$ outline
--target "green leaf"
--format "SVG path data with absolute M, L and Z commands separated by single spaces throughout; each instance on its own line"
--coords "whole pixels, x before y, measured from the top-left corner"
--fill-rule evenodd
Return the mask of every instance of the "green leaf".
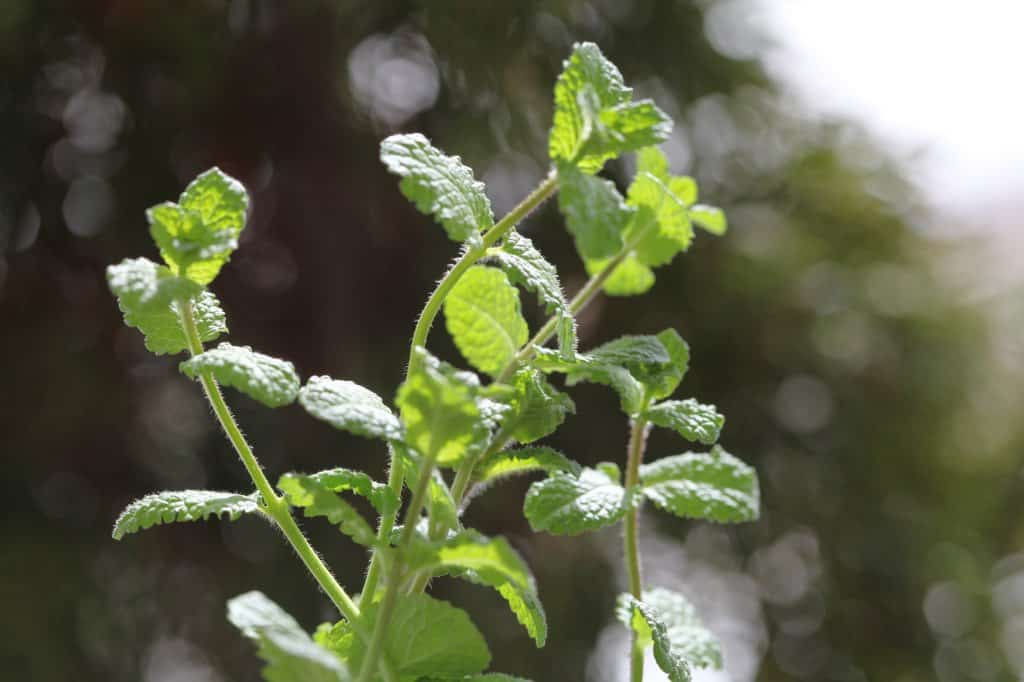
M 194 380 L 200 373 L 208 372 L 220 383 L 237 389 L 269 407 L 280 407 L 293 402 L 299 393 L 300 381 L 292 363 L 253 351 L 248 347 L 237 346 L 227 343 L 223 343 L 181 363 L 180 370 Z
M 719 208 L 702 204 L 698 204 L 691 207 L 689 211 L 690 219 L 699 226 L 712 234 L 719 236 L 723 235 L 727 230 L 727 220 L 723 211 Z
M 376 545 L 376 536 L 367 522 L 354 508 L 314 477 L 300 474 L 290 473 L 282 476 L 278 483 L 278 487 L 284 494 L 289 505 L 303 509 L 305 518 L 324 517 L 332 524 L 339 526 L 340 530 L 359 544 L 369 547 Z
M 576 44 L 555 85 L 554 100 L 555 107 L 553 124 L 549 139 L 549 156 L 556 164 L 564 162 L 575 165 L 588 174 L 597 172 L 607 160 L 622 152 L 640 148 L 664 140 L 671 130 L 671 121 L 649 101 L 630 103 L 632 90 L 626 87 L 618 69 L 605 58 L 597 46 L 591 43 Z
M 717 639 L 703 624 L 694 606 L 682 595 L 664 588 L 656 588 L 644 591 L 642 600 L 656 619 L 665 626 L 665 633 L 669 641 L 669 645 L 673 653 L 684 658 L 692 667 L 721 669 L 723 664 L 721 648 Z M 628 627 L 632 627 L 633 613 L 630 607 L 630 595 L 625 594 L 620 596 L 617 605 L 617 617 Z M 649 626 L 646 632 L 639 633 L 644 647 L 651 644 Z
M 575 413 L 575 405 L 569 396 L 555 389 L 540 372 L 531 368 L 518 371 L 513 380 L 514 393 L 507 401 L 511 408 L 504 417 L 502 424 L 505 433 L 519 443 L 526 444 L 533 442 L 553 433 L 563 422 L 567 413 Z
M 425 594 L 406 594 L 399 599 L 385 633 L 383 652 L 402 680 L 417 680 L 423 676 L 446 678 L 470 676 L 479 673 L 489 665 L 491 657 L 484 638 L 465 612 L 444 601 L 435 599 Z M 352 669 L 361 669 L 366 652 L 365 642 L 355 635 L 348 623 L 340 622 L 326 639 L 331 649 L 347 660 Z M 381 603 L 376 602 L 364 608 L 359 622 L 368 631 L 372 631 Z
M 602 471 L 585 468 L 578 477 L 563 473 L 556 473 L 547 479 L 533 484 L 528 491 L 524 505 L 524 513 L 534 531 L 544 531 L 558 535 L 574 535 L 614 524 L 634 505 L 633 495 Z
M 399 389 L 397 401 L 406 432 L 406 443 L 421 455 L 446 467 L 456 464 L 488 438 L 489 430 L 482 420 L 476 397 L 479 385 L 474 375 L 458 371 L 433 357 L 424 349 L 418 347 L 415 351 L 418 359 L 413 364 L 409 376 Z
M 324 376 L 313 376 L 299 392 L 298 401 L 309 414 L 330 424 L 336 428 L 361 436 L 389 440 L 400 440 L 404 435 L 401 423 L 377 394 L 351 381 L 337 380 Z
M 646 367 L 641 381 L 647 386 L 650 396 L 660 400 L 670 395 L 675 391 L 688 369 L 689 357 L 689 346 L 674 329 L 666 329 L 655 336 L 665 349 L 669 357 L 668 362 L 655 367 Z
M 345 682 L 351 679 L 348 670 L 338 656 L 313 641 L 291 616 L 260 592 L 253 591 L 238 596 L 228 601 L 228 619 L 247 637 L 255 641 L 259 648 L 259 656 L 268 664 L 263 670 L 263 677 L 270 682 Z
M 310 475 L 309 477 L 333 493 L 351 492 L 361 496 L 368 500 L 377 512 L 381 514 L 393 513 L 400 505 L 398 497 L 390 487 L 382 483 L 375 481 L 366 473 L 343 468 L 334 468 Z
M 531 240 L 512 230 L 505 239 L 500 249 L 492 250 L 491 255 L 507 273 L 511 282 L 522 286 L 535 293 L 548 314 L 556 314 L 560 315 L 559 346 L 564 357 L 572 357 L 576 349 L 576 329 L 575 320 L 566 299 L 557 274 L 556 268 L 536 249 Z
M 659 618 L 658 612 L 651 606 L 627 594 L 620 597 L 620 610 L 624 610 L 628 617 L 627 626 L 637 632 L 638 638 L 642 643 L 653 643 L 655 659 L 660 669 L 667 674 L 671 682 L 690 682 L 691 676 L 689 665 L 681 653 L 674 650 L 666 626 Z
M 227 331 L 225 315 L 215 296 L 189 280 L 174 275 L 166 268 L 144 258 L 125 260 L 106 269 L 109 287 L 116 296 L 126 324 L 139 330 L 144 336 L 146 348 L 155 354 L 175 354 L 188 350 L 188 342 L 180 321 L 176 300 L 193 299 L 194 314 L 201 341 L 212 341 Z
M 559 195 L 559 207 L 565 218 L 566 226 L 574 238 L 577 251 L 584 260 L 610 258 L 619 252 L 623 243 L 623 232 L 632 219 L 634 209 L 628 206 L 612 181 L 588 175 L 571 166 L 564 165 L 559 167 L 560 190 Z
M 416 205 L 417 209 L 426 214 L 432 214 L 443 227 L 452 240 L 460 242 L 479 240 L 479 232 L 493 226 L 493 213 L 482 183 L 475 180 L 471 169 L 464 165 L 458 157 L 448 157 L 437 149 L 421 134 L 388 136 L 381 144 L 380 158 L 389 170 L 402 178 L 400 185 L 401 192 Z
M 716 445 L 709 453 L 686 453 L 668 457 L 640 467 L 640 478 L 643 494 L 662 509 L 684 518 L 706 519 L 722 523 L 754 521 L 759 517 L 760 496 L 757 475 L 753 468 Z
M 693 239 L 693 232 L 685 202 L 671 190 L 673 185 L 684 191 L 690 179 L 677 178 L 664 182 L 647 173 L 637 174 L 629 189 L 627 202 L 637 209 L 624 235 L 624 240 L 633 246 L 633 251 L 638 261 L 647 266 L 660 266 L 669 263 L 678 253 L 687 250 Z
M 120 515 L 114 525 L 112 536 L 117 541 L 127 535 L 158 525 L 177 522 L 187 522 L 207 519 L 211 516 L 219 517 L 226 515 L 231 520 L 236 520 L 241 514 L 254 514 L 260 512 L 256 494 L 242 495 L 233 493 L 202 490 L 186 490 L 182 491 L 166 491 L 148 495 L 131 503 Z
M 464 273 L 445 299 L 444 309 L 447 328 L 459 350 L 472 366 L 492 376 L 497 376 L 529 338 L 528 326 L 522 316 L 518 290 L 511 284 L 503 271 L 493 267 L 473 266 Z
M 504 538 L 488 538 L 474 531 L 463 531 L 443 542 L 420 548 L 414 567 L 421 569 L 429 569 L 436 575 L 449 574 L 494 588 L 505 598 L 513 612 L 539 648 L 546 642 L 547 630 L 546 617 L 538 596 L 535 581 L 526 564 Z
M 590 118 L 590 134 L 582 146 L 581 154 L 585 159 L 593 158 L 602 159 L 613 158 L 624 152 L 634 151 L 662 142 L 670 136 L 672 129 L 672 120 L 649 99 L 636 102 L 624 103 L 602 111 L 595 116 L 589 105 L 584 107 L 584 115 Z
M 506 477 L 539 471 L 550 473 L 565 472 L 577 476 L 581 473 L 581 466 L 553 448 L 541 446 L 500 451 L 492 454 L 478 463 L 474 472 L 474 481 L 486 485 Z
M 587 355 L 592 361 L 624 367 L 635 375 L 643 371 L 649 366 L 660 366 L 670 362 L 671 358 L 664 346 L 657 337 L 650 335 L 624 335 L 588 351 Z
M 717 412 L 714 406 L 704 405 L 692 399 L 667 401 L 656 405 L 645 411 L 643 415 L 650 422 L 658 426 L 672 429 L 688 440 L 711 445 L 717 441 L 726 417 Z
M 171 272 L 201 285 L 210 284 L 238 245 L 238 237 L 244 227 L 249 199 L 243 184 L 213 167 L 199 176 L 184 190 L 177 204 L 167 202 L 147 210 L 151 234 Z
M 582 382 L 597 383 L 611 387 L 619 395 L 621 408 L 627 414 L 635 414 L 642 408 L 644 393 L 643 386 L 630 373 L 626 368 L 594 360 L 588 354 L 582 354 L 572 361 L 565 361 L 554 351 L 546 349 L 537 349 L 534 364 L 540 371 L 565 373 L 567 384 L 572 385 Z
M 644 294 L 652 287 L 655 281 L 655 276 L 652 269 L 640 262 L 634 254 L 629 254 L 617 265 L 612 273 L 605 281 L 603 285 L 604 292 L 610 296 L 631 296 Z M 612 259 L 599 259 L 595 260 L 585 260 L 584 264 L 588 273 L 592 276 L 597 275 L 610 265 Z

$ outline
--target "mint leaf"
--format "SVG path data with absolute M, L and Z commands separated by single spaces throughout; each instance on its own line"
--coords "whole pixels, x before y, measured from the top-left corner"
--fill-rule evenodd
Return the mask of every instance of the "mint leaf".
M 474 375 L 459 371 L 433 357 L 424 349 L 418 347 L 415 351 L 418 357 L 408 377 L 399 389 L 396 401 L 406 430 L 405 442 L 419 454 L 444 466 L 455 465 L 489 436 L 489 430 L 483 420 L 475 397 L 480 384 Z
M 228 618 L 244 635 L 258 644 L 260 657 L 268 663 L 263 672 L 264 679 L 270 682 L 346 682 L 351 679 L 349 672 L 339 657 L 313 641 L 291 616 L 260 592 L 253 591 L 238 596 L 228 601 Z
M 180 370 L 194 380 L 200 373 L 208 372 L 220 383 L 237 389 L 269 407 L 279 407 L 293 402 L 298 394 L 300 382 L 292 363 L 253 351 L 248 347 L 235 346 L 228 343 L 221 343 L 216 348 L 203 352 L 180 364 Z
M 351 381 L 337 380 L 324 376 L 313 376 L 299 392 L 298 401 L 309 414 L 330 424 L 336 428 L 361 436 L 389 440 L 400 440 L 403 436 L 402 424 L 377 394 Z
M 584 354 L 578 355 L 574 361 L 565 361 L 554 351 L 543 349 L 537 349 L 534 364 L 540 371 L 565 373 L 567 382 L 570 386 L 582 382 L 597 383 L 611 387 L 620 396 L 620 405 L 624 412 L 631 415 L 637 413 L 642 407 L 644 396 L 644 388 L 630 373 L 626 368 L 592 359 L 589 355 Z
M 650 366 L 659 366 L 668 363 L 671 359 L 663 344 L 655 336 L 647 335 L 624 335 L 588 351 L 587 356 L 593 361 L 625 367 L 635 375 L 639 374 Z
M 414 564 L 415 568 L 431 570 L 435 576 L 448 574 L 494 588 L 505 598 L 513 612 L 539 648 L 545 644 L 547 633 L 546 618 L 538 596 L 535 581 L 524 561 L 504 538 L 488 538 L 474 531 L 463 531 L 442 542 L 420 547 Z
M 542 471 L 549 473 L 564 472 L 578 476 L 581 471 L 581 466 L 553 448 L 542 446 L 500 451 L 493 454 L 479 462 L 474 471 L 474 480 L 480 484 L 485 485 L 510 476 Z
M 367 522 L 353 507 L 343 500 L 315 477 L 300 474 L 291 473 L 281 476 L 277 486 L 284 494 L 289 505 L 303 509 L 305 518 L 325 517 L 331 524 L 339 526 L 340 530 L 359 544 L 370 547 L 376 544 L 376 536 Z
M 636 212 L 624 235 L 625 241 L 633 246 L 634 253 L 640 262 L 649 266 L 659 266 L 669 263 L 678 253 L 687 249 L 692 242 L 693 232 L 684 200 L 672 191 L 671 185 L 675 184 L 682 191 L 688 179 L 678 178 L 665 182 L 646 172 L 636 176 L 628 191 L 628 204 L 636 208 Z
M 559 207 L 565 218 L 566 226 L 574 238 L 577 251 L 584 260 L 613 257 L 622 247 L 624 230 L 632 218 L 634 209 L 628 206 L 623 198 L 611 181 L 585 174 L 573 166 L 563 165 L 558 168 L 560 182 Z
M 640 467 L 640 479 L 643 494 L 660 508 L 683 518 L 704 519 L 725 523 L 754 521 L 759 517 L 760 496 L 757 475 L 753 468 L 726 452 L 719 446 L 715 446 L 710 453 L 686 453 L 668 457 Z
M 682 595 L 664 588 L 656 588 L 643 591 L 642 602 L 648 607 L 652 615 L 664 626 L 670 649 L 674 654 L 683 657 L 692 667 L 721 669 L 723 664 L 721 648 L 717 639 L 703 624 L 694 606 Z M 624 594 L 619 597 L 617 604 L 617 617 L 628 627 L 632 627 L 633 612 L 630 607 L 630 595 Z M 640 633 L 643 645 L 648 646 L 651 642 L 648 628 L 647 632 Z
M 627 625 L 637 633 L 639 641 L 646 645 L 653 642 L 655 659 L 660 669 L 667 674 L 671 682 L 690 682 L 691 674 L 689 666 L 682 654 L 674 649 L 666 625 L 660 620 L 658 612 L 650 605 L 637 599 L 631 595 L 625 594 L 620 597 L 620 611 L 624 611 L 628 618 Z
M 212 168 L 199 176 L 186 187 L 177 204 L 167 202 L 147 210 L 151 234 L 171 272 L 201 285 L 210 284 L 238 245 L 238 237 L 244 227 L 249 201 L 248 195 L 242 184 L 216 168 Z
M 230 520 L 236 520 L 241 514 L 254 514 L 260 512 L 255 494 L 243 495 L 233 493 L 202 490 L 185 490 L 181 491 L 167 491 L 148 495 L 133 502 L 125 508 L 116 521 L 111 536 L 117 541 L 127 535 L 158 525 L 177 522 L 187 522 L 207 519 L 211 516 L 227 515 Z
M 711 445 L 717 441 L 725 419 L 723 415 L 719 414 L 714 406 L 704 405 L 692 399 L 667 401 L 654 406 L 643 412 L 643 417 L 655 425 L 672 429 L 688 440 Z
M 602 287 L 605 293 L 610 296 L 632 296 L 646 293 L 653 285 L 655 281 L 655 276 L 652 269 L 640 262 L 635 255 L 631 253 L 624 258 L 615 268 L 611 275 L 606 279 Z M 610 266 L 611 259 L 592 259 L 583 261 L 588 274 L 594 276 Z
M 536 249 L 531 240 L 512 230 L 506 238 L 500 249 L 492 250 L 491 255 L 507 273 L 511 282 L 522 286 L 536 293 L 547 314 L 556 314 L 560 315 L 559 340 L 560 350 L 565 357 L 572 357 L 576 349 L 576 329 L 575 320 L 566 299 L 558 277 L 556 268 Z
M 563 473 L 556 473 L 547 479 L 533 484 L 528 491 L 524 505 L 524 513 L 534 531 L 544 531 L 558 535 L 574 535 L 613 524 L 623 517 L 633 504 L 633 495 L 602 471 L 585 468 L 578 477 Z
M 723 235 L 727 230 L 727 220 L 723 211 L 719 208 L 702 204 L 698 204 L 691 207 L 689 211 L 690 219 L 696 224 L 707 231 L 717 236 Z
M 346 492 L 351 492 L 366 498 L 378 513 L 383 514 L 393 513 L 400 505 L 398 497 L 390 487 L 382 483 L 375 481 L 366 473 L 343 468 L 335 468 L 316 473 L 308 476 L 325 488 L 335 493 Z
M 590 132 L 581 149 L 581 156 L 585 159 L 604 159 L 616 157 L 624 152 L 633 151 L 660 143 L 670 136 L 672 128 L 672 120 L 650 100 L 626 103 L 598 112 L 592 111 L 593 99 L 584 104 L 583 114 L 588 120 Z
M 575 405 L 569 396 L 555 389 L 536 369 L 523 369 L 516 374 L 513 380 L 514 393 L 507 401 L 511 408 L 504 418 L 502 424 L 506 434 L 523 445 L 533 442 L 553 433 L 563 422 L 567 413 L 575 413 Z
M 380 158 L 391 172 L 401 177 L 400 189 L 404 195 L 416 205 L 417 209 L 426 214 L 432 214 L 443 227 L 451 239 L 458 242 L 479 241 L 479 232 L 493 226 L 493 213 L 482 183 L 475 180 L 472 170 L 463 164 L 459 158 L 447 156 L 437 149 L 421 134 L 388 136 L 381 144 Z
M 398 601 L 385 633 L 383 653 L 402 680 L 417 680 L 423 676 L 446 678 L 453 677 L 459 678 L 479 673 L 489 665 L 491 657 L 484 638 L 465 612 L 444 601 L 435 599 L 425 594 L 405 594 Z M 326 638 L 331 649 L 347 660 L 352 669 L 361 669 L 366 652 L 366 646 L 347 623 L 341 621 Z M 376 602 L 365 607 L 360 618 L 361 624 L 367 631 L 372 631 L 381 603 Z
M 188 350 L 188 342 L 182 327 L 177 309 L 178 300 L 194 299 L 192 306 L 201 341 L 212 341 L 227 331 L 225 314 L 215 296 L 189 280 L 171 274 L 170 270 L 144 258 L 125 260 L 106 269 L 109 287 L 118 299 L 118 305 L 124 316 L 125 323 L 143 333 L 146 348 L 155 354 L 175 354 Z
M 464 273 L 445 299 L 444 310 L 447 328 L 459 350 L 472 366 L 494 377 L 514 358 L 520 347 L 526 343 L 530 332 L 522 316 L 518 289 L 512 286 L 504 272 L 495 268 L 483 266 L 473 266 Z
M 596 173 L 607 160 L 622 152 L 636 149 L 665 140 L 671 130 L 671 121 L 649 101 L 630 103 L 632 90 L 625 85 L 618 69 L 606 59 L 597 46 L 590 42 L 574 45 L 574 51 L 564 63 L 562 72 L 556 82 L 554 94 L 555 111 L 549 141 L 549 157 L 557 163 L 569 163 L 588 173 Z
M 666 329 L 655 336 L 665 349 L 669 357 L 669 362 L 657 366 L 645 368 L 642 380 L 647 387 L 650 395 L 656 399 L 662 399 L 670 395 L 675 391 L 688 369 L 689 357 L 689 346 L 674 329 Z

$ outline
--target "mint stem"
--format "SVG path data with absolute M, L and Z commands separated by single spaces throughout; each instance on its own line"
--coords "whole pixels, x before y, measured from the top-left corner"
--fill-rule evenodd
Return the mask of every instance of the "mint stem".
M 638 600 L 642 600 L 642 587 L 640 557 L 638 537 L 638 527 L 639 505 L 630 508 L 624 520 L 624 550 L 630 593 Z M 628 496 L 639 482 L 639 468 L 643 458 L 647 440 L 648 424 L 643 418 L 637 417 L 633 422 L 628 446 L 627 461 L 624 483 Z M 640 644 L 637 632 L 631 629 L 632 637 L 630 664 L 632 682 L 643 682 L 644 649 Z

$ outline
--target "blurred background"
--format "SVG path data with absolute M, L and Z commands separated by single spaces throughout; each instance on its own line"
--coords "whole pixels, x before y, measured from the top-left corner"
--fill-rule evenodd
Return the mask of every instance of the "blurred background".
M 705 201 L 725 207 L 732 227 L 724 239 L 699 238 L 642 299 L 598 299 L 580 318 L 584 348 L 623 334 L 677 328 L 691 344 L 693 363 L 679 393 L 715 403 L 728 416 L 722 444 L 758 468 L 764 493 L 761 522 L 736 528 L 684 522 L 649 510 L 642 526 L 647 580 L 687 592 L 726 646 L 726 671 L 700 673 L 697 680 L 987 681 L 1024 679 L 1024 366 L 1020 213 L 1024 203 L 1019 4 L 987 0 L 969 3 L 724 0 L 530 0 L 526 2 L 297 0 L 4 0 L 0 5 L 0 452 L 3 458 L 0 566 L 0 669 L 5 680 L 221 682 L 258 679 L 255 651 L 223 618 L 226 598 L 261 588 L 310 628 L 336 616 L 282 541 L 257 520 L 169 526 L 113 542 L 111 523 L 128 501 L 159 488 L 249 489 L 245 474 L 219 433 L 197 387 L 177 373 L 177 359 L 148 355 L 137 332 L 123 327 L 103 268 L 129 255 L 156 258 L 143 215 L 145 207 L 173 198 L 196 173 L 215 164 L 243 180 L 254 200 L 241 248 L 214 286 L 228 313 L 232 341 L 293 360 L 301 373 L 353 379 L 390 398 L 401 379 L 414 317 L 457 248 L 404 200 L 376 157 L 385 134 L 418 130 L 477 169 L 500 216 L 543 177 L 553 81 L 574 40 L 596 40 L 641 96 L 652 96 L 677 122 L 666 148 L 675 170 L 696 176 Z M 489 533 L 506 533 L 536 572 L 552 631 L 547 648 L 536 650 L 495 593 L 439 580 L 437 593 L 468 608 L 493 645 L 494 669 L 539 680 L 624 681 L 625 631 L 614 622 L 612 594 L 624 587 L 617 531 L 571 539 L 533 535 L 520 514 L 526 480 L 489 491 L 469 507 L 469 521 Z M 343 465 L 383 473 L 384 448 L 313 421 L 296 406 L 270 412 L 237 393 L 227 396 L 270 474 Z M 573 392 L 579 411 L 550 442 L 583 463 L 622 459 L 628 431 L 610 391 L 584 386 Z M 570 293 L 585 277 L 553 204 L 521 227 L 558 265 Z M 357 590 L 365 556 L 328 525 L 304 524 L 344 584 Z M 687 449 L 676 437 L 657 433 L 649 459 Z M 629 159 L 606 169 L 612 179 L 628 180 Z M 432 348 L 458 359 L 440 328 Z

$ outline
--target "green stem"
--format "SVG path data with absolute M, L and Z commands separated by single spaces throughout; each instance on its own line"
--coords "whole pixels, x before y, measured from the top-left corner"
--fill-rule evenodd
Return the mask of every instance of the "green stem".
M 360 597 L 360 603 L 372 603 L 380 578 L 382 557 L 378 552 L 373 551 Z M 404 470 L 402 460 L 394 451 L 392 446 L 391 451 L 388 485 L 400 500 L 404 479 Z M 382 546 L 386 546 L 394 525 L 398 511 L 397 508 L 390 513 L 382 514 L 378 527 L 377 539 Z
M 604 284 L 614 271 L 635 248 L 636 240 L 626 246 L 608 262 L 602 270 L 592 276 L 570 301 L 568 305 L 570 313 L 574 316 L 580 312 L 600 291 Z M 508 381 L 517 368 L 530 361 L 536 355 L 536 350 L 544 345 L 556 334 L 558 319 L 557 315 L 551 317 L 539 331 L 519 351 L 516 355 L 502 370 L 495 381 L 500 383 Z
M 263 505 L 268 515 L 282 531 L 317 582 L 347 620 L 354 623 L 360 614 L 359 609 L 321 560 L 297 526 L 284 499 L 276 494 L 230 411 L 216 381 L 207 370 L 200 373 L 200 380 L 213 411 L 263 499 Z M 179 302 L 179 311 L 191 355 L 197 355 L 203 351 L 190 300 Z
M 638 532 L 638 523 L 639 507 L 633 507 L 628 511 L 624 520 L 624 550 L 630 593 L 638 600 L 642 599 L 642 587 Z M 638 416 L 633 422 L 630 435 L 624 484 L 627 491 L 631 491 L 639 484 L 639 468 L 643 459 L 647 436 L 648 423 Z M 631 649 L 631 682 L 643 682 L 644 650 L 639 642 L 637 633 L 633 630 Z
M 395 608 L 404 576 L 397 560 L 387 575 L 385 590 L 376 619 L 375 626 L 367 647 L 363 665 L 356 682 L 367 682 L 376 666 L 375 660 L 382 657 L 383 644 L 389 622 Z M 424 503 L 434 464 L 433 458 L 428 458 L 423 461 L 420 474 L 404 519 L 404 524 L 398 544 L 398 558 L 401 558 L 401 551 L 409 544 L 418 521 Z

